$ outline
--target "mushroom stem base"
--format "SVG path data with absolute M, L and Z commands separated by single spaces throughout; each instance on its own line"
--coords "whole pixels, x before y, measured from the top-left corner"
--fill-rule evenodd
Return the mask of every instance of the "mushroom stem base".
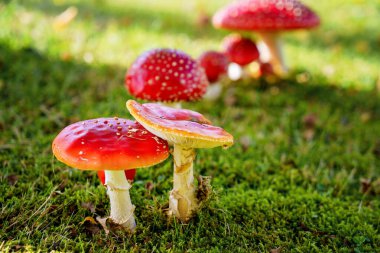
M 260 35 L 264 43 L 265 44 L 260 46 L 265 48 L 264 45 L 268 48 L 266 49 L 269 50 L 270 56 L 269 62 L 272 64 L 274 71 L 277 75 L 281 76 L 285 75 L 288 71 L 287 67 L 285 63 L 282 46 L 282 42 L 280 38 L 280 34 L 276 32 L 261 32 Z
M 105 184 L 107 187 L 107 192 L 110 199 L 110 203 L 111 207 L 110 217 L 112 221 L 128 229 L 133 232 L 136 226 L 134 215 L 134 211 L 135 207 L 132 203 L 130 197 L 129 190 L 131 186 L 125 176 L 124 171 L 120 170 L 116 171 L 109 170 L 105 170 Z
M 195 157 L 195 153 L 193 148 L 185 148 L 178 145 L 174 145 L 173 157 L 174 163 L 173 189 L 170 193 L 169 201 L 169 205 L 170 213 L 184 222 L 188 221 L 193 213 L 198 207 L 198 202 L 196 198 L 195 192 L 193 170 L 193 161 Z

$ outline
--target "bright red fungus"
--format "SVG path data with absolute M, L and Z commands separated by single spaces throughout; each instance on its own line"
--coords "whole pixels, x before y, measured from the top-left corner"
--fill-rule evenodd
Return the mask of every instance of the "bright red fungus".
M 72 167 L 83 170 L 95 170 L 100 172 L 99 176 L 103 184 L 107 185 L 107 191 L 110 201 L 110 218 L 116 223 L 132 231 L 136 228 L 136 224 L 133 212 L 135 208 L 132 204 L 129 193 L 130 185 L 126 177 L 131 173 L 134 173 L 134 168 L 148 167 L 156 164 L 166 159 L 169 154 L 168 142 L 148 132 L 141 124 L 125 119 L 116 118 L 102 118 L 87 120 L 75 123 L 64 128 L 54 140 L 52 146 L 53 152 L 58 160 Z M 129 174 L 128 169 L 132 169 Z
M 200 99 L 206 91 L 208 84 L 207 78 L 204 71 L 196 61 L 182 51 L 171 49 L 154 49 L 144 53 L 140 56 L 136 60 L 129 69 L 126 75 L 125 80 L 126 87 L 132 95 L 138 98 L 152 101 L 169 102 L 190 101 Z
M 233 62 L 239 64 L 240 66 L 244 66 L 258 59 L 259 57 L 259 52 L 255 43 L 251 39 L 242 37 L 238 34 L 234 34 L 226 37 L 223 41 L 223 46 L 226 55 L 232 63 Z
M 84 170 L 122 170 L 141 167 L 147 167 L 155 164 L 165 159 L 168 155 L 168 146 L 165 141 L 150 133 L 142 126 L 138 123 L 126 119 L 112 118 L 98 118 L 75 123 L 65 128 L 61 132 L 55 139 L 52 146 L 53 152 L 58 160 L 72 167 Z
M 244 0 L 235 2 L 222 9 L 214 15 L 213 20 L 214 26 L 221 28 L 233 30 L 244 30 L 267 31 L 267 32 L 274 31 L 300 29 L 318 26 L 320 22 L 319 17 L 310 9 L 297 0 Z
M 229 61 L 225 54 L 215 51 L 205 51 L 198 59 L 199 64 L 203 67 L 207 76 L 209 82 L 212 83 L 218 81 L 219 77 L 222 75 L 226 74 L 227 72 Z

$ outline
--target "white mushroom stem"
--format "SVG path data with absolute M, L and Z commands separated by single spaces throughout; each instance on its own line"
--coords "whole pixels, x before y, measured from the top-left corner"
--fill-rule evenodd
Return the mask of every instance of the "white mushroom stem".
M 107 187 L 107 192 L 109 196 L 110 200 L 111 210 L 110 217 L 112 220 L 114 222 L 133 231 L 136 226 L 134 215 L 134 211 L 135 207 L 132 203 L 130 197 L 129 190 L 131 186 L 126 178 L 123 170 L 105 170 L 105 184 Z
M 194 210 L 196 210 L 198 206 L 198 202 L 196 198 L 195 193 L 193 170 L 193 161 L 195 157 L 195 152 L 193 148 L 188 148 L 178 145 L 174 144 L 173 158 L 174 162 L 173 190 L 170 192 L 169 203 L 169 208 L 172 214 L 178 218 L 183 221 L 187 221 L 191 216 Z
M 233 62 L 229 64 L 228 69 L 228 78 L 229 76 L 230 80 L 235 81 L 242 79 L 251 79 L 251 75 L 249 69 L 248 70 L 249 64 L 245 66 L 241 66 L 238 64 Z
M 228 77 L 233 81 L 235 81 L 241 79 L 243 75 L 243 69 L 239 64 L 235 63 L 230 63 L 228 67 Z
M 269 61 L 272 65 L 275 73 L 279 75 L 283 75 L 287 73 L 289 71 L 288 70 L 285 64 L 282 47 L 282 42 L 280 38 L 280 34 L 277 32 L 260 32 L 259 34 L 261 37 L 266 46 L 270 53 L 270 59 Z
M 206 100 L 213 101 L 217 99 L 220 95 L 222 91 L 222 85 L 218 82 L 214 82 L 216 83 L 210 84 L 207 88 L 207 90 L 203 97 Z

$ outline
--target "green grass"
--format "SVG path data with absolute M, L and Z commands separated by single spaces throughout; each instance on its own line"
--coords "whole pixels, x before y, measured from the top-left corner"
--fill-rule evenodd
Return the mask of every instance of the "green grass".
M 171 183 L 171 159 L 153 168 L 139 170 L 130 194 L 136 207 L 137 229 L 134 235 L 114 234 L 106 237 L 100 226 L 83 222 L 86 217 L 107 216 L 109 205 L 104 187 L 100 185 L 94 172 L 85 172 L 69 168 L 55 159 L 51 152 L 51 142 L 58 132 L 68 124 L 84 119 L 107 116 L 130 117 L 125 107 L 125 101 L 130 98 L 122 85 L 126 69 L 141 52 L 154 47 L 173 47 L 181 49 L 195 57 L 206 49 L 219 49 L 221 40 L 228 32 L 199 25 L 198 20 L 202 12 L 212 13 L 228 1 L 152 1 L 107 1 L 103 0 L 81 1 L 19 1 L 0 2 L 0 238 L 0 251 L 66 251 L 197 252 L 266 252 L 279 248 L 284 252 L 380 252 L 380 97 L 376 90 L 380 72 L 380 32 L 379 27 L 380 5 L 379 1 L 345 0 L 305 1 L 321 15 L 323 26 L 311 32 L 290 33 L 284 36 L 286 55 L 293 72 L 288 79 L 269 84 L 264 81 L 240 82 L 230 84 L 217 102 L 187 103 L 185 107 L 199 111 L 234 135 L 236 142 L 229 150 L 215 149 L 199 150 L 195 164 L 196 174 L 211 175 L 215 194 L 209 204 L 187 225 L 167 220 L 164 212 Z M 52 24 L 55 17 L 70 6 L 78 7 L 78 16 L 64 30 L 54 30 Z M 310 129 L 304 121 L 306 115 L 315 123 Z M 144 186 L 151 181 L 154 187 L 150 192 Z

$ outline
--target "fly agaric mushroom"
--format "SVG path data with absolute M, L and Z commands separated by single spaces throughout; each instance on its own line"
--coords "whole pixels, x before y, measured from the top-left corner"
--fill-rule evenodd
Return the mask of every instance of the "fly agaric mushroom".
M 230 61 L 238 64 L 241 66 L 245 66 L 259 58 L 259 52 L 255 43 L 251 39 L 242 37 L 238 34 L 233 34 L 228 36 L 223 39 L 222 46 L 226 55 Z
M 172 154 L 174 162 L 173 189 L 170 193 L 169 202 L 170 213 L 183 221 L 187 221 L 198 207 L 198 202 L 195 195 L 193 168 L 193 163 L 195 156 L 195 148 L 211 148 L 221 146 L 227 148 L 233 144 L 233 136 L 221 128 L 211 125 L 210 121 L 200 114 L 191 110 L 170 108 L 165 106 L 153 103 L 140 104 L 130 99 L 127 103 L 127 107 L 132 116 L 149 131 L 158 136 L 168 141 L 174 148 Z
M 235 80 L 240 79 L 243 73 L 242 68 L 247 65 L 256 60 L 259 59 L 259 52 L 257 47 L 255 43 L 251 39 L 242 37 L 238 34 L 233 34 L 224 38 L 222 45 L 226 55 L 232 63 L 230 65 L 228 71 L 230 79 Z
M 280 75 L 287 72 L 287 68 L 284 61 L 282 53 L 282 47 L 279 34 L 283 31 L 298 29 L 305 29 L 315 27 L 320 24 L 320 19 L 312 10 L 296 0 L 279 0 L 275 1 L 269 0 L 243 0 L 231 4 L 225 7 L 216 13 L 213 18 L 213 23 L 214 27 L 234 30 L 257 31 L 265 44 L 268 48 L 271 54 L 270 59 L 276 73 Z
M 208 80 L 210 84 L 207 89 L 207 91 L 204 97 L 205 99 L 214 100 L 220 95 L 222 88 L 218 81 L 221 77 L 227 73 L 229 61 L 225 54 L 215 51 L 206 51 L 197 59 L 200 65 L 205 71 Z
M 131 186 L 126 178 L 124 170 L 134 168 L 151 166 L 161 162 L 167 158 L 169 154 L 168 143 L 160 138 L 147 131 L 143 126 L 136 122 L 124 119 L 114 118 L 98 118 L 75 123 L 64 128 L 53 141 L 52 148 L 54 154 L 58 160 L 72 167 L 82 170 L 105 170 L 105 183 L 110 200 L 111 209 L 110 214 L 112 221 L 124 227 L 133 231 L 136 225 L 134 215 L 134 206 L 132 205 L 129 193 Z
M 207 78 L 203 70 L 196 61 L 186 54 L 178 50 L 170 49 L 154 49 L 144 53 L 140 56 L 136 60 L 129 69 L 125 78 L 125 84 L 131 95 L 141 99 L 157 102 L 163 102 L 168 104 L 174 104 L 173 107 L 180 107 L 180 101 L 192 101 L 200 99 L 205 93 L 208 85 Z

